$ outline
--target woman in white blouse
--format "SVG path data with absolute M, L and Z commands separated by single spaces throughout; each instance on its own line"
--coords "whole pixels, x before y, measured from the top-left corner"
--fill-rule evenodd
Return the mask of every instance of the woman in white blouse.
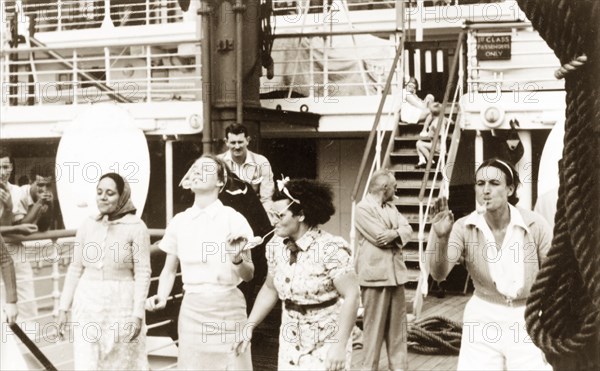
M 79 370 L 148 370 L 145 342 L 144 318 L 145 314 L 144 304 L 148 293 L 151 272 L 149 251 L 150 239 L 146 224 L 135 215 L 136 210 L 130 199 L 131 192 L 128 183 L 116 173 L 107 173 L 101 177 L 97 187 L 96 201 L 100 213 L 97 217 L 86 219 L 77 231 L 73 253 L 73 260 L 68 269 L 61 298 L 58 322 L 61 336 L 65 336 L 67 313 L 73 306 L 72 327 L 67 338 L 74 340 L 74 369 Z
M 243 248 L 253 236 L 253 232 L 245 218 L 235 210 L 222 204 L 218 197 L 226 182 L 227 169 L 223 161 L 211 155 L 203 155 L 192 166 L 182 181 L 182 186 L 194 192 L 195 200 L 192 206 L 172 219 L 159 246 L 167 255 L 164 267 L 160 275 L 157 294 L 147 300 L 147 308 L 154 311 L 165 307 L 173 286 L 179 264 L 181 264 L 182 279 L 185 292 L 179 315 L 178 329 L 179 341 L 178 369 L 213 370 L 252 369 L 250 352 L 236 357 L 231 350 L 232 345 L 240 336 L 247 318 L 245 297 L 237 287 L 242 281 L 249 281 L 253 278 L 254 267 L 249 253 L 244 253 Z
M 464 309 L 464 326 L 457 370 L 551 370 L 550 365 L 545 362 L 541 350 L 536 347 L 527 336 L 524 313 L 526 300 L 540 266 L 550 247 L 551 232 L 548 225 L 542 217 L 531 211 L 513 206 L 518 202 L 517 189 L 520 183 L 518 173 L 510 163 L 496 157 L 483 162 L 476 171 L 475 193 L 478 205 L 477 210 L 455 222 L 444 198 L 436 201 L 432 226 L 435 239 L 428 244 L 426 257 L 432 277 L 438 281 L 444 280 L 457 262 L 462 262 L 471 275 L 475 288 L 474 294 Z

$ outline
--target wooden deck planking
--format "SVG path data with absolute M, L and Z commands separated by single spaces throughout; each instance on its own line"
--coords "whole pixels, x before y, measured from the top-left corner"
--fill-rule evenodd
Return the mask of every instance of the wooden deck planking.
M 462 323 L 462 316 L 464 307 L 470 296 L 456 295 L 448 295 L 443 298 L 439 298 L 432 296 L 425 297 L 421 320 L 433 316 L 441 316 Z M 409 370 L 420 370 L 424 371 L 443 370 L 452 370 L 456 369 L 458 356 L 445 356 L 425 355 L 409 352 L 408 357 Z M 352 363 L 352 370 L 359 370 L 364 356 L 363 349 L 353 350 Z M 379 370 L 388 370 L 387 360 L 387 356 L 384 345 L 382 348 L 379 365 Z
M 448 296 L 444 298 L 439 298 L 431 296 L 425 298 L 421 319 L 424 319 L 433 316 L 441 316 L 458 322 L 462 322 L 462 315 L 464 307 L 470 296 Z M 421 370 L 425 371 L 434 370 L 452 370 L 456 369 L 457 361 L 458 356 L 434 355 L 425 355 L 409 352 L 408 362 L 410 370 Z
M 278 307 L 270 316 L 271 320 L 267 319 L 255 332 L 252 347 L 254 369 L 268 371 L 277 369 L 277 341 L 279 328 L 272 316 L 280 316 L 280 311 Z M 426 318 L 432 316 L 442 316 L 462 323 L 462 314 L 464 307 L 470 296 L 454 295 L 449 295 L 444 298 L 430 296 L 425 299 L 421 318 Z M 426 371 L 439 370 L 452 370 L 456 368 L 457 356 L 442 356 L 424 355 L 408 352 L 409 369 Z M 353 350 L 351 370 L 359 370 L 364 358 L 364 349 Z M 387 356 L 384 343 L 380 358 L 379 370 L 387 370 Z M 153 368 L 160 364 L 156 359 L 151 359 Z M 175 359 L 167 359 L 164 363 L 172 363 Z M 58 369 L 66 369 L 64 364 Z M 63 351 L 55 353 L 60 354 L 64 355 Z

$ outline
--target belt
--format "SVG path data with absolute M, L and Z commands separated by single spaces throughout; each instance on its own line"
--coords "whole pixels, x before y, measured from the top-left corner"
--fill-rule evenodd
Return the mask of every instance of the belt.
M 334 298 L 321 303 L 311 304 L 298 304 L 289 299 L 284 301 L 284 306 L 286 310 L 291 311 L 295 311 L 305 315 L 307 311 L 321 309 L 334 305 L 338 302 L 338 298 Z
M 526 298 L 512 299 L 514 298 L 504 297 L 505 296 L 499 297 L 491 295 L 481 295 L 479 292 L 474 294 L 480 299 L 493 304 L 497 304 L 510 307 L 520 307 L 526 305 Z

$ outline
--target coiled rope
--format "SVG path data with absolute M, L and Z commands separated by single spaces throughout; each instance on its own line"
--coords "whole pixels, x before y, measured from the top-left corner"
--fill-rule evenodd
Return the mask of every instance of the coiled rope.
M 408 327 L 408 339 L 407 341 L 409 350 L 416 353 L 431 355 L 457 355 L 459 352 L 461 341 L 462 325 L 458 322 L 439 316 L 433 316 L 415 322 Z
M 559 77 L 565 73 L 566 105 L 566 115 L 564 145 L 560 176 L 559 194 L 552 246 L 531 290 L 526 309 L 527 329 L 534 343 L 543 350 L 548 360 L 556 368 L 564 368 L 565 359 L 570 358 L 569 369 L 600 369 L 598 350 L 598 340 L 600 325 L 600 211 L 600 157 L 596 129 L 600 124 L 600 68 L 598 64 L 600 0 L 517 0 L 520 6 L 542 37 L 554 51 L 563 66 L 559 71 Z M 582 60 L 581 56 L 587 56 L 586 61 Z

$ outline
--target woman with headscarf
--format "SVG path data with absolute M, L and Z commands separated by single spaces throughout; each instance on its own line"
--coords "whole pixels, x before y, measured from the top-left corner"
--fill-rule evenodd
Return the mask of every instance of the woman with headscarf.
M 24 370 L 28 369 L 15 340 L 15 335 L 8 333 L 4 333 L 7 327 L 4 322 L 15 323 L 18 312 L 17 305 L 16 276 L 13 261 L 2 237 L 0 235 L 0 275 L 6 288 L 6 297 L 0 300 L 0 370 Z
M 96 200 L 100 215 L 85 220 L 76 235 L 72 262 L 68 269 L 60 302 L 58 322 L 61 336 L 65 335 L 67 314 L 72 305 L 71 329 L 68 338 L 74 340 L 74 368 L 78 370 L 148 370 L 146 349 L 144 319 L 145 310 L 144 306 L 150 282 L 149 232 L 144 222 L 135 216 L 135 208 L 130 198 L 131 194 L 129 184 L 117 173 L 106 173 L 98 181 Z
M 192 166 L 180 184 L 194 193 L 194 204 L 186 210 L 178 214 L 171 220 L 159 245 L 167 255 L 159 280 L 157 294 L 147 299 L 147 308 L 152 311 L 164 309 L 173 287 L 179 263 L 185 292 L 179 315 L 178 327 L 179 343 L 177 369 L 206 370 L 252 370 L 251 352 L 237 356 L 231 350 L 233 343 L 242 336 L 243 325 L 246 321 L 246 301 L 238 286 L 242 281 L 251 281 L 255 269 L 249 251 L 244 252 L 244 248 L 253 237 L 253 231 L 245 218 L 231 207 L 224 206 L 218 197 L 228 181 L 226 163 L 212 155 L 202 155 Z
M 322 230 L 319 226 L 327 222 L 335 211 L 332 192 L 328 184 L 306 179 L 291 180 L 285 179 L 278 181 L 278 191 L 273 196 L 273 207 L 271 220 L 275 220 L 275 236 L 267 245 L 268 276 L 257 297 L 246 327 L 245 336 L 239 340 L 234 349 L 237 353 L 246 353 L 254 328 L 263 321 L 281 298 L 282 304 L 282 316 L 279 339 L 278 370 L 345 370 L 350 368 L 352 345 L 350 338 L 356 318 L 359 301 L 359 287 L 349 246 L 344 239 Z

